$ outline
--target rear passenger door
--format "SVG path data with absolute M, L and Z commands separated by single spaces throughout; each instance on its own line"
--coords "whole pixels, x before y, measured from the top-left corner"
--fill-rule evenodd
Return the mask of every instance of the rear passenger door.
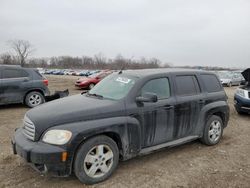
M 205 101 L 205 97 L 201 90 L 197 77 L 197 75 L 176 75 L 175 78 L 175 87 L 176 97 L 177 103 L 175 107 L 175 116 L 174 135 L 175 139 L 177 139 L 185 137 L 199 134 L 198 123 L 199 113 L 202 108 L 204 105 Z
M 21 69 L 15 68 L 4 68 L 2 72 L 2 93 L 3 91 L 2 98 L 2 102 L 7 104 L 8 103 L 22 102 L 24 96 L 25 90 L 25 86 L 26 84 L 29 80 L 29 76 L 27 72 L 20 68 Z

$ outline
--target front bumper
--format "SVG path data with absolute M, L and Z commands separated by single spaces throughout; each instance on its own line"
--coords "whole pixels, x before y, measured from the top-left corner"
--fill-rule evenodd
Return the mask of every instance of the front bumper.
M 71 161 L 69 157 L 66 161 L 62 162 L 62 153 L 67 151 L 66 150 L 58 146 L 56 146 L 40 142 L 34 142 L 29 140 L 24 136 L 22 132 L 22 128 L 18 128 L 20 129 L 17 129 L 11 142 L 12 144 L 13 152 L 14 154 L 18 154 L 20 156 L 36 170 L 42 173 L 48 173 L 54 176 L 69 176 L 71 173 Z
M 238 95 L 235 95 L 234 98 L 234 103 L 235 101 L 234 105 L 237 111 L 243 112 L 250 113 L 250 99 L 244 98 Z
M 46 87 L 44 92 L 44 96 L 49 96 L 50 94 L 50 89 L 49 91 L 48 87 Z

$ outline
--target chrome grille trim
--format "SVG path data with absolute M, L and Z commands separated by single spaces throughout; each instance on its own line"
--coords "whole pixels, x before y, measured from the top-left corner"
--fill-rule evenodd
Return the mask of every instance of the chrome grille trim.
M 35 140 L 35 127 L 33 123 L 31 121 L 26 115 L 23 120 L 23 134 L 29 139 L 33 141 Z

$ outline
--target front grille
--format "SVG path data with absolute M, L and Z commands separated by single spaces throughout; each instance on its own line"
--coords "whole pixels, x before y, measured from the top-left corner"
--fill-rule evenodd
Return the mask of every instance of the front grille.
M 29 139 L 33 141 L 34 141 L 35 137 L 35 127 L 33 123 L 32 123 L 30 119 L 25 116 L 23 122 L 23 134 Z

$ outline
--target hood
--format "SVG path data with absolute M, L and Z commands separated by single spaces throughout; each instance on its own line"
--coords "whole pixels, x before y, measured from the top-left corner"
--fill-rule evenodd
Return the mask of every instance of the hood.
M 250 68 L 249 68 L 245 70 L 241 73 L 244 78 L 248 83 L 249 86 L 250 84 L 250 80 L 249 82 L 250 78 Z
M 225 79 L 221 78 L 220 81 L 225 82 L 230 82 L 232 80 L 230 79 Z
M 119 116 L 123 116 L 125 113 L 125 109 L 123 101 L 115 101 L 103 99 L 99 99 L 94 97 L 88 97 L 85 95 L 78 94 L 80 95 L 75 95 L 52 101 L 41 105 L 28 111 L 26 115 L 34 124 L 36 129 L 36 133 L 35 140 L 39 139 L 40 135 L 47 129 L 51 127 L 69 123 L 83 121 L 98 119 Z

